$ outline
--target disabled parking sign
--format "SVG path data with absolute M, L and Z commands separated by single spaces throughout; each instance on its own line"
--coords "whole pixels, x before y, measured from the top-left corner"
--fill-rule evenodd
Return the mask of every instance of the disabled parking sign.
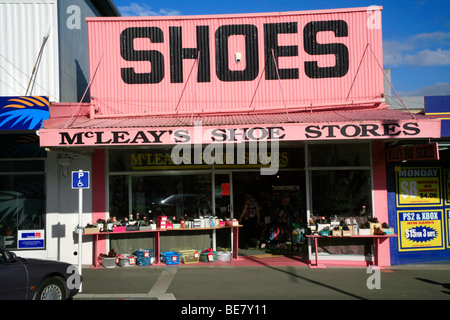
M 83 171 L 79 170 L 81 171 L 72 171 L 72 189 L 88 189 L 90 188 L 89 181 L 90 181 L 89 176 L 89 171 Z

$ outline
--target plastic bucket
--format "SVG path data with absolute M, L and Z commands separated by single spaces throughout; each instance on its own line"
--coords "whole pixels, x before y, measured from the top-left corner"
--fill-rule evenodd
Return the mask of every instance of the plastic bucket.
M 101 263 L 104 268 L 114 268 L 116 265 L 116 257 L 101 257 Z
M 153 251 L 152 249 L 138 249 L 137 251 L 136 249 L 137 261 L 137 265 L 140 266 L 147 266 L 151 265 L 151 259 Z
M 231 252 L 222 251 L 218 251 L 217 254 L 217 260 L 220 261 L 230 261 L 231 259 Z
M 181 254 L 180 254 L 176 252 L 171 251 L 167 252 L 162 252 L 161 255 L 166 265 L 172 265 L 179 264 L 179 262 Z
M 125 254 L 126 255 L 119 254 L 117 260 L 118 258 L 118 265 L 121 267 L 128 267 L 134 265 L 135 265 L 135 257 L 131 255 Z

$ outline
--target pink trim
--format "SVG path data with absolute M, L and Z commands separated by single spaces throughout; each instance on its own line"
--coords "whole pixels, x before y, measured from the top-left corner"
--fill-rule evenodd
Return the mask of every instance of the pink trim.
M 106 215 L 105 213 L 106 209 L 105 189 L 106 185 L 105 164 L 105 149 L 96 149 L 92 158 L 92 219 L 94 223 L 99 219 L 105 219 Z M 96 245 L 96 251 L 99 253 L 105 253 L 106 247 L 106 241 L 104 236 L 100 236 L 98 241 Z
M 373 141 L 372 144 L 373 177 L 373 193 L 374 215 L 380 223 L 384 222 L 388 223 L 387 185 L 386 172 L 385 149 L 385 143 L 378 141 Z M 390 250 L 389 241 L 385 241 L 380 243 L 379 242 L 378 257 L 380 266 L 390 266 Z
M 371 262 L 367 261 L 361 261 L 341 260 L 319 260 L 319 264 L 318 266 L 312 265 L 309 266 L 312 268 L 326 268 L 326 266 L 334 266 L 353 267 L 367 267 L 372 264 Z M 314 260 L 310 262 L 315 264 Z

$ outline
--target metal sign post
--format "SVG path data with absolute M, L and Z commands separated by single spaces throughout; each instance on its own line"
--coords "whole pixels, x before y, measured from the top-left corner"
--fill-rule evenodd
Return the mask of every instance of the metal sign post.
M 90 187 L 89 171 L 84 171 L 80 170 L 78 171 L 72 171 L 72 189 L 78 189 L 79 193 L 79 198 L 78 202 L 79 210 L 79 220 L 77 228 L 78 234 L 78 265 L 80 277 L 82 273 L 82 224 L 83 196 L 83 189 L 89 189 Z M 82 283 L 80 283 L 79 292 L 82 292 Z

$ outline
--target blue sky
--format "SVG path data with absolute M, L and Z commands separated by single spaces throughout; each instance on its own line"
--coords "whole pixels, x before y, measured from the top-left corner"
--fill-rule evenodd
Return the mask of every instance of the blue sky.
M 377 1 L 343 1 L 317 0 L 313 1 L 291 0 L 233 0 L 219 1 L 191 0 L 187 1 L 173 0 L 156 1 L 146 0 L 113 0 L 123 16 L 181 15 L 197 15 L 243 13 L 294 11 L 341 8 L 364 7 L 375 5 L 383 7 L 382 17 L 384 68 L 390 68 L 392 85 L 400 96 L 450 95 L 450 1 L 445 0 Z

